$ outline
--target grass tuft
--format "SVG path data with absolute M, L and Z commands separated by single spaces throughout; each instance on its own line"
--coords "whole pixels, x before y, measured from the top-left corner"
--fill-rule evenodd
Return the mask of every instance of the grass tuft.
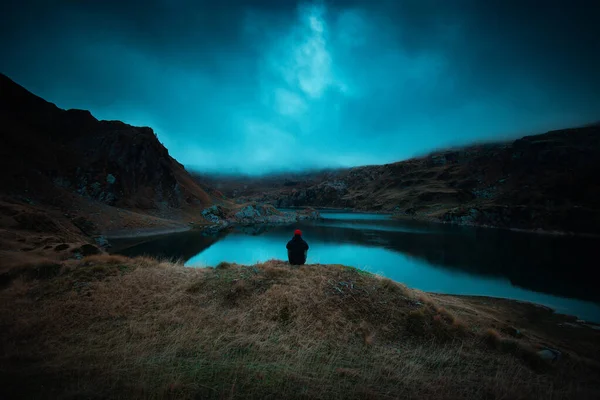
M 380 281 L 383 288 L 395 294 L 401 294 L 405 295 L 407 292 L 406 287 L 388 278 L 380 278 Z
M 214 268 L 220 270 L 229 269 L 233 267 L 235 265 L 227 262 L 221 262 Z

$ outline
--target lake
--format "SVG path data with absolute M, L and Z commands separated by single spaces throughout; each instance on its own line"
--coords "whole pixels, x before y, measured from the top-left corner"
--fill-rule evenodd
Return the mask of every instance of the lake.
M 145 255 L 182 259 L 188 267 L 214 266 L 223 261 L 250 264 L 273 259 L 287 260 L 286 244 L 296 227 L 301 229 L 310 246 L 307 263 L 340 264 L 352 266 L 385 276 L 414 288 L 438 293 L 491 296 L 534 302 L 554 308 L 557 312 L 574 315 L 589 321 L 600 322 L 600 292 L 594 279 L 600 242 L 598 238 L 537 234 L 496 229 L 467 227 L 409 221 L 397 221 L 386 215 L 322 211 L 323 221 L 307 221 L 288 226 L 237 227 L 230 231 L 211 234 L 195 231 L 144 238 L 114 240 L 113 252 L 130 256 Z

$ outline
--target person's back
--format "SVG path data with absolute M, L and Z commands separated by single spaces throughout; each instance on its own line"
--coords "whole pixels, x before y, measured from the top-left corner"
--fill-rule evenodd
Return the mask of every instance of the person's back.
M 295 265 L 301 265 L 305 263 L 307 256 L 307 252 L 309 248 L 308 244 L 304 241 L 302 237 L 302 233 L 299 229 L 294 232 L 294 237 L 287 243 L 286 247 L 288 251 L 288 259 L 290 264 Z

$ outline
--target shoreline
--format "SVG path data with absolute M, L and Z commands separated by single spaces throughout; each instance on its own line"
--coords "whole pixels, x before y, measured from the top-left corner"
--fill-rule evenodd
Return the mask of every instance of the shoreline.
M 143 228 L 123 229 L 115 231 L 109 232 L 104 233 L 102 236 L 109 240 L 114 239 L 141 238 L 146 237 L 158 236 L 176 233 L 186 232 L 194 229 L 194 227 L 186 226 L 180 226 L 182 227 L 162 228 Z
M 565 231 L 551 231 L 538 228 L 530 229 L 505 227 L 499 226 L 468 223 L 459 223 L 447 221 L 442 221 L 433 217 L 398 214 L 388 211 L 382 211 L 364 210 L 352 208 L 319 207 L 309 206 L 301 206 L 299 207 L 292 207 L 278 208 L 276 209 L 285 213 L 287 209 L 292 212 L 296 212 L 310 208 L 320 212 L 341 212 L 351 214 L 361 214 L 388 215 L 391 220 L 403 221 L 403 220 L 465 227 L 495 229 L 524 233 L 557 236 L 565 236 L 591 238 L 600 238 L 600 234 Z M 120 239 L 157 236 L 167 234 L 184 232 L 192 230 L 209 231 L 218 232 L 233 226 L 250 226 L 271 225 L 272 223 L 259 222 L 251 223 L 243 223 L 229 222 L 226 224 L 209 224 L 211 223 L 197 224 L 188 223 L 177 221 L 170 221 L 171 223 L 182 224 L 180 227 L 162 227 L 121 229 L 103 232 L 102 235 L 108 239 Z
M 437 298 L 456 298 L 481 305 L 503 305 L 512 308 L 522 307 L 528 309 L 529 315 L 545 315 L 558 324 L 566 324 L 572 328 L 582 328 L 600 330 L 600 320 L 596 321 L 586 320 L 574 314 L 566 314 L 558 312 L 552 307 L 543 304 L 530 301 L 514 299 L 505 297 L 497 297 L 485 295 L 456 294 L 435 292 L 427 291 L 423 291 L 424 293 L 435 296 Z
M 477 228 L 485 228 L 507 230 L 517 232 L 532 233 L 546 235 L 583 237 L 592 238 L 600 238 L 600 234 L 577 232 L 568 231 L 546 230 L 539 228 L 533 228 L 529 229 L 523 228 L 515 228 L 490 225 L 466 223 L 460 223 L 444 221 L 428 216 L 418 216 L 402 214 L 398 214 L 391 211 L 377 211 L 352 208 L 319 207 L 311 206 L 300 206 L 298 207 L 290 207 L 280 208 L 283 210 L 300 210 L 306 208 L 312 208 L 318 211 L 344 212 L 349 213 L 383 215 L 388 215 L 395 220 L 406 220 L 458 226 L 465 226 Z
M 395 220 L 407 220 L 421 222 L 427 222 L 439 224 L 458 226 L 464 226 L 476 228 L 485 228 L 507 230 L 517 232 L 540 234 L 544 235 L 567 236 L 594 238 L 600 238 L 600 234 L 565 231 L 551 231 L 538 228 L 527 229 L 525 228 L 515 228 L 490 225 L 466 223 L 459 223 L 440 220 L 432 217 L 424 216 L 421 217 L 402 214 L 397 214 L 391 211 L 376 211 L 351 208 L 318 207 L 310 206 L 302 206 L 298 207 L 287 207 L 281 209 L 298 210 L 308 208 L 312 208 L 318 211 L 346 212 L 347 213 L 383 215 L 388 215 Z
M 597 330 L 600 329 L 600 318 L 596 321 L 591 320 L 572 314 L 568 314 L 559 312 L 554 308 L 544 304 L 526 300 L 522 300 L 514 298 L 504 297 L 498 297 L 486 295 L 462 294 L 445 293 L 433 291 L 422 291 L 425 293 L 439 297 L 458 298 L 482 304 L 489 303 L 505 303 L 514 307 L 521 306 L 531 308 L 532 313 L 543 313 L 551 315 L 559 322 L 573 324 L 569 326 L 577 325 L 577 327 L 584 327 Z M 589 301 L 591 303 L 596 304 L 595 302 Z
M 553 231 L 545 230 L 540 228 L 534 229 L 503 227 L 499 226 L 467 223 L 460 223 L 444 221 L 429 217 L 417 217 L 408 215 L 396 214 L 391 214 L 393 220 L 406 220 L 422 222 L 427 222 L 446 225 L 467 227 L 476 228 L 494 229 L 525 233 L 555 236 L 568 236 L 575 237 L 596 238 L 600 238 L 600 234 L 571 232 L 569 231 Z
M 141 238 L 159 236 L 175 233 L 180 233 L 194 230 L 202 232 L 218 233 L 224 230 L 236 227 L 270 226 L 275 225 L 292 224 L 301 221 L 311 220 L 311 218 L 301 218 L 297 211 L 291 211 L 296 214 L 296 219 L 287 221 L 279 221 L 275 220 L 269 221 L 258 221 L 254 222 L 238 221 L 231 219 L 224 220 L 220 223 L 205 223 L 201 224 L 188 222 L 187 225 L 183 225 L 176 227 L 164 227 L 138 228 L 122 229 L 103 232 L 101 236 L 109 240 L 114 239 L 122 239 Z M 171 221 L 174 224 L 179 222 Z
M 314 209 L 318 211 L 326 211 L 324 212 L 330 211 L 337 212 L 358 213 L 365 214 L 388 215 L 394 215 L 394 212 L 385 211 L 381 211 L 365 210 L 350 208 L 321 207 L 309 206 L 300 206 L 298 207 L 286 207 L 276 208 L 279 210 L 300 210 L 310 208 Z

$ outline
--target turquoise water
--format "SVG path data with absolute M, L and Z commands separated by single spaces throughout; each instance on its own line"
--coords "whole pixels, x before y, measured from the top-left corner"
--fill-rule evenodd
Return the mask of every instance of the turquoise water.
M 324 221 L 303 223 L 292 226 L 244 228 L 213 236 L 197 232 L 169 235 L 130 245 L 125 244 L 119 252 L 130 255 L 149 254 L 183 259 L 186 265 L 192 267 L 214 266 L 223 261 L 250 264 L 275 259 L 285 260 L 287 256 L 285 246 L 295 228 L 301 228 L 310 247 L 307 263 L 350 265 L 385 276 L 414 288 L 441 293 L 494 296 L 533 302 L 554 308 L 557 312 L 571 314 L 590 321 L 600 322 L 600 300 L 595 286 L 590 278 L 595 263 L 587 261 L 599 244 L 598 239 L 543 235 L 489 229 L 457 227 L 435 224 L 408 223 L 396 221 L 385 215 L 324 212 Z

